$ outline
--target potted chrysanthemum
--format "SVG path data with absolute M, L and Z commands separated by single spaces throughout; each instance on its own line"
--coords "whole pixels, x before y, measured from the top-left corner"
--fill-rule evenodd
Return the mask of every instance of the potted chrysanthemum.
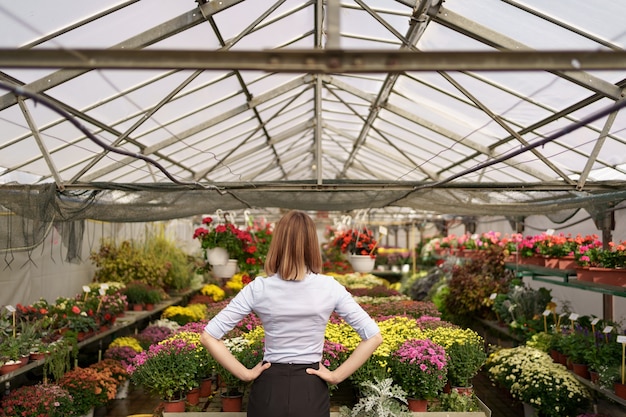
M 128 373 L 125 365 L 123 365 L 121 361 L 108 358 L 106 358 L 89 366 L 90 367 L 108 375 L 117 382 L 116 399 L 123 399 L 127 397 L 129 385 Z
M 0 417 L 11 417 L 15 416 L 28 417 L 38 417 L 42 416 L 53 417 L 65 417 L 69 415 L 73 415 L 75 410 L 73 398 L 67 390 L 57 384 L 48 383 L 48 384 L 41 383 L 34 385 L 26 385 L 13 390 L 0 402 Z
M 179 405 L 182 401 L 182 409 L 177 411 L 184 411 L 184 395 L 197 385 L 197 370 L 198 364 L 196 355 L 197 345 L 182 339 L 167 339 L 155 345 L 150 346 L 148 350 L 142 352 L 131 359 L 131 363 L 127 369 L 130 375 L 131 382 L 136 385 L 140 385 L 161 398 L 167 403 L 177 402 Z
M 93 408 L 105 405 L 110 400 L 115 398 L 117 391 L 117 382 L 108 372 L 102 372 L 97 369 L 77 367 L 67 372 L 66 372 L 58 383 L 69 392 L 73 399 L 75 414 L 82 415 L 89 413 Z
M 563 366 L 555 363 L 547 353 L 528 346 L 522 346 L 514 348 L 501 349 L 491 354 L 485 364 L 491 381 L 509 390 L 513 397 L 523 402 L 525 407 L 537 409 L 540 416 L 551 417 L 566 416 L 574 415 L 577 410 L 586 408 L 590 400 L 590 394 L 584 385 Z
M 484 344 L 484 339 L 477 333 L 470 329 L 466 329 L 442 327 L 426 330 L 425 332 L 431 340 L 444 347 L 449 358 L 448 367 L 448 381 L 452 387 L 459 391 L 469 393 L 473 392 L 471 380 L 479 371 L 485 362 L 487 357 Z
M 445 349 L 428 339 L 410 339 L 401 344 L 399 348 L 391 353 L 388 360 L 391 376 L 395 383 L 401 386 L 406 393 L 409 400 L 409 410 L 414 411 L 426 411 L 428 400 L 436 397 L 446 384 L 448 368 L 447 366 L 448 360 Z

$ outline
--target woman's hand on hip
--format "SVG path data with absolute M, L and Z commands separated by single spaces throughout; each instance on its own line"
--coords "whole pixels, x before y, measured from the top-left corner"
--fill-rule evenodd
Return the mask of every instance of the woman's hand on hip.
M 339 383 L 341 381 L 337 381 L 332 371 L 327 368 L 321 363 L 319 365 L 319 369 L 309 368 L 306 369 L 306 372 L 311 375 L 315 375 L 319 377 L 323 380 L 332 385 Z
M 250 378 L 243 382 L 248 382 L 253 381 L 258 378 L 261 374 L 261 373 L 267 369 L 271 366 L 271 363 L 267 362 L 266 363 L 260 362 L 251 369 L 250 368 L 248 373 L 249 377 Z

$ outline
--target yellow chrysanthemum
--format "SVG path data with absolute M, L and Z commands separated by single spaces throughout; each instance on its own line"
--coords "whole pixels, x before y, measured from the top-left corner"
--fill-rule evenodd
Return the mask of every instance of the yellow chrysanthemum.
M 224 290 L 218 286 L 214 284 L 208 284 L 204 286 L 203 286 L 200 291 L 202 295 L 211 296 L 213 300 L 213 301 L 217 302 L 222 300 L 224 299 L 226 294 Z
M 142 352 L 143 349 L 138 340 L 133 337 L 118 337 L 109 344 L 109 348 L 120 347 L 126 346 L 131 348 L 137 352 Z

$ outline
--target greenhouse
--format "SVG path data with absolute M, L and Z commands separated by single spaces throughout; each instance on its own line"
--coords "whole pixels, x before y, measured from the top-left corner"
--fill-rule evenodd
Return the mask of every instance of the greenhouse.
M 402 400 L 390 400 L 390 415 L 402 415 L 417 383 L 405 387 L 392 364 L 393 352 L 418 339 L 444 348 L 449 359 L 447 382 L 455 381 L 454 345 L 446 345 L 446 331 L 457 331 L 480 345 L 474 383 L 463 410 L 451 409 L 457 390 L 430 385 L 428 413 L 499 414 L 479 388 L 481 380 L 496 387 L 514 415 L 607 417 L 626 414 L 626 396 L 617 387 L 626 384 L 626 211 L 626 99 L 625 5 L 619 3 L 517 1 L 407 0 L 145 1 L 133 0 L 22 2 L 0 1 L 0 364 L 16 365 L 17 355 L 43 354 L 1 374 L 0 417 L 17 415 L 21 398 L 53 396 L 66 410 L 45 410 L 50 415 L 126 416 L 135 413 L 161 413 L 164 397 L 124 365 L 111 363 L 113 349 L 132 348 L 139 354 L 188 333 L 208 363 L 196 363 L 196 378 L 174 389 L 179 397 L 209 378 L 213 384 L 198 406 L 187 401 L 184 413 L 222 411 L 220 379 L 232 379 L 199 343 L 203 328 L 239 291 L 266 274 L 263 267 L 276 222 L 292 210 L 302 211 L 315 221 L 325 274 L 333 276 L 379 325 L 385 341 L 361 369 L 330 392 L 332 414 L 366 416 L 352 390 L 379 407 L 388 403 L 372 395 L 403 388 Z M 562 374 L 571 401 L 507 385 L 507 377 L 553 380 Z M 75 381 L 87 381 L 104 368 L 109 372 L 108 398 L 77 400 Z M 324 340 L 345 354 L 355 348 L 358 335 L 345 332 L 332 316 Z M 261 352 L 262 321 L 252 314 L 238 334 Z M 543 365 L 548 375 L 515 375 L 507 360 L 518 358 Z M 146 407 L 120 412 L 122 380 L 133 395 L 145 391 Z M 597 378 L 573 370 L 577 353 Z M 236 236 L 219 246 L 214 242 L 224 230 Z M 149 304 L 154 310 L 131 311 Z M 571 358 L 560 362 L 557 351 Z

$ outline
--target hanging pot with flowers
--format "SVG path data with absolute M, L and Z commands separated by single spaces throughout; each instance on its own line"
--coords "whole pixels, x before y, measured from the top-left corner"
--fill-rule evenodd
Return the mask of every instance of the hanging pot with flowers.
M 213 217 L 205 217 L 202 221 L 204 226 L 196 229 L 192 238 L 200 240 L 201 247 L 206 264 L 205 267 L 199 268 L 198 272 L 203 272 L 211 270 L 217 278 L 229 278 L 236 273 L 237 269 L 244 270 L 249 270 L 250 261 L 247 259 L 257 250 L 249 231 L 239 229 L 233 223 L 215 224 Z
M 373 232 L 365 227 L 349 229 L 338 233 L 334 238 L 331 245 L 338 248 L 343 253 L 348 255 L 348 259 L 352 266 L 355 272 L 369 272 L 373 270 L 378 249 L 376 240 L 374 237 Z

